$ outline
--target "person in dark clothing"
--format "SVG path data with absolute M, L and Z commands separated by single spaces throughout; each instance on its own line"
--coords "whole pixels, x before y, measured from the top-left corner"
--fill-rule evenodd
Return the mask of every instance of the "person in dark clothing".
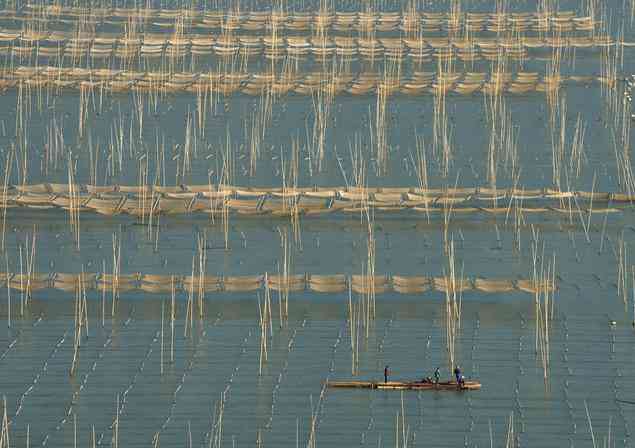
M 384 371 L 384 380 L 386 384 L 388 381 L 389 371 L 389 367 L 390 366 L 386 365 Z
M 457 365 L 454 370 L 454 372 L 456 379 L 457 385 L 460 385 L 461 383 L 461 377 L 462 379 L 461 371 L 458 365 Z
M 440 380 L 440 374 L 439 367 L 437 367 L 434 372 L 434 375 L 435 383 L 438 384 Z

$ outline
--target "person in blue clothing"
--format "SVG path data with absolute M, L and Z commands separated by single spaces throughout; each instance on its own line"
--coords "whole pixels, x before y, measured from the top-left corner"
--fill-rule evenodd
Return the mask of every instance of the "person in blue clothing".
M 454 370 L 454 372 L 456 380 L 457 385 L 461 385 L 462 383 L 462 374 L 459 366 L 457 365 Z
M 384 380 L 386 384 L 388 381 L 389 371 L 389 367 L 390 366 L 386 365 L 384 371 Z

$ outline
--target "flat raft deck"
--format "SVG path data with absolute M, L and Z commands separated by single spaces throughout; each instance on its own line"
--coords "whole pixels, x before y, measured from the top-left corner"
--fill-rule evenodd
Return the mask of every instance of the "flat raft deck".
M 479 381 L 467 380 L 459 387 L 455 381 L 451 381 L 435 383 L 416 381 L 390 381 L 386 382 L 378 381 L 359 381 L 351 380 L 349 381 L 328 381 L 327 386 L 331 388 L 352 388 L 373 389 L 396 390 L 435 390 L 446 391 L 469 390 L 478 390 L 482 387 Z

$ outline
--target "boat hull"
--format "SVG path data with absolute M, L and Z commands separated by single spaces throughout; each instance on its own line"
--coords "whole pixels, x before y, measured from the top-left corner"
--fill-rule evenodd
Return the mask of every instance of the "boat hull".
M 386 382 L 364 381 L 353 381 L 331 381 L 327 382 L 327 386 L 331 388 L 349 388 L 370 389 L 393 390 L 415 390 L 450 391 L 479 390 L 481 387 L 481 383 L 477 381 L 466 381 L 460 386 L 454 381 L 435 383 L 411 381 L 390 381 Z

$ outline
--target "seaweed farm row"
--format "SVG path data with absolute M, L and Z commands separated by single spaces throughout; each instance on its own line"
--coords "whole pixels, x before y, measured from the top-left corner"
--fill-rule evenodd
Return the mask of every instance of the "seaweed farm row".
M 291 198 L 305 196 L 309 198 L 326 199 L 337 199 L 359 201 L 367 200 L 385 202 L 398 202 L 408 199 L 414 200 L 426 198 L 433 203 L 458 203 L 474 199 L 478 201 L 511 200 L 528 200 L 569 199 L 622 202 L 633 202 L 635 196 L 629 194 L 597 191 L 569 190 L 561 190 L 552 188 L 536 189 L 511 188 L 467 187 L 426 188 L 420 187 L 359 187 L 355 186 L 319 187 L 298 187 L 274 188 L 243 186 L 223 184 L 175 185 L 171 186 L 157 185 L 99 185 L 59 183 L 43 183 L 39 184 L 4 184 L 3 197 L 8 202 L 16 200 L 18 194 L 45 195 L 64 195 L 75 194 L 108 195 L 115 194 L 137 196 L 146 196 L 159 195 L 175 199 L 191 199 L 199 195 L 209 198 L 221 198 L 231 196 L 244 199 L 263 198 L 267 196 L 276 198 Z
M 197 213 L 215 213 L 228 212 L 253 216 L 258 215 L 291 216 L 295 215 L 320 216 L 341 212 L 346 213 L 361 213 L 370 209 L 380 212 L 404 212 L 410 210 L 422 213 L 483 213 L 487 214 L 534 213 L 558 213 L 562 214 L 595 213 L 612 213 L 631 209 L 635 195 L 624 193 L 549 191 L 466 189 L 452 191 L 399 188 L 388 188 L 371 191 L 364 189 L 334 189 L 324 188 L 302 189 L 290 188 L 270 190 L 204 186 L 155 187 L 145 186 L 82 186 L 58 184 L 40 184 L 15 187 L 16 192 L 9 190 L 1 197 L 0 209 L 11 209 L 28 208 L 38 210 L 52 209 L 67 210 L 77 213 L 91 211 L 104 215 L 126 214 L 136 216 L 152 216 Z
M 41 45 L 30 43 L 26 45 L 0 45 L 0 55 L 25 61 L 34 58 L 59 59 L 63 60 L 68 58 L 102 60 L 118 59 L 131 60 L 138 58 L 150 59 L 173 58 L 202 58 L 206 57 L 257 56 L 280 59 L 285 57 L 302 58 L 313 58 L 317 63 L 322 59 L 337 56 L 352 58 L 360 56 L 362 60 L 403 59 L 421 64 L 438 60 L 449 61 L 453 60 L 465 62 L 494 61 L 502 57 L 524 61 L 546 56 L 532 54 L 534 49 L 549 50 L 556 48 L 585 49 L 590 50 L 616 46 L 631 47 L 635 44 L 625 42 L 617 44 L 601 38 L 594 39 L 586 38 L 562 40 L 551 42 L 546 40 L 506 42 L 489 41 L 451 42 L 433 42 L 425 40 L 372 40 L 356 42 L 352 40 L 311 42 L 307 39 L 289 39 L 267 44 L 267 38 L 253 37 L 221 40 L 203 39 L 189 41 L 185 39 L 174 42 L 165 42 L 170 39 L 153 38 L 144 42 L 122 43 L 115 38 L 98 38 L 82 42 L 70 41 L 42 41 Z
M 33 67 L 23 66 L 15 69 L 0 71 L 0 89 L 67 89 L 72 90 L 91 89 L 117 92 L 136 91 L 165 92 L 198 94 L 205 93 L 216 93 L 224 95 L 240 94 L 258 96 L 268 91 L 278 95 L 311 95 L 319 89 L 331 94 L 367 95 L 379 92 L 385 95 L 426 95 L 452 93 L 462 95 L 499 93 L 504 94 L 521 95 L 556 91 L 562 87 L 578 83 L 584 85 L 596 83 L 612 87 L 617 80 L 593 76 L 540 76 L 536 73 L 478 73 L 450 74 L 436 78 L 433 73 L 420 72 L 403 79 L 389 77 L 381 78 L 376 74 L 342 75 L 325 78 L 321 72 L 273 77 L 269 73 L 262 76 L 238 73 L 233 75 L 218 75 L 206 73 L 147 73 L 110 70 L 68 69 L 53 67 Z
M 562 11 L 551 14 L 545 13 L 473 13 L 455 14 L 408 12 L 361 12 L 327 11 L 315 13 L 294 13 L 259 11 L 234 12 L 167 9 L 163 10 L 114 8 L 109 10 L 97 8 L 87 9 L 51 6 L 42 8 L 32 7 L 24 8 L 19 15 L 7 10 L 3 11 L 3 20 L 27 21 L 36 22 L 42 20 L 50 24 L 82 22 L 89 24 L 127 25 L 127 20 L 132 19 L 142 22 L 149 22 L 156 26 L 169 27 L 180 21 L 186 21 L 189 27 L 209 29 L 222 29 L 228 31 L 262 31 L 273 28 L 279 31 L 314 31 L 323 33 L 328 31 L 355 32 L 406 32 L 410 33 L 447 31 L 456 33 L 465 31 L 470 33 L 487 32 L 495 33 L 514 32 L 587 32 L 595 30 L 601 22 L 589 16 L 581 16 L 572 11 Z
M 230 185 L 224 184 L 211 184 L 163 186 L 159 185 L 100 185 L 57 183 L 42 183 L 38 184 L 5 184 L 3 198 L 7 201 L 15 200 L 15 194 L 48 195 L 91 194 L 145 196 L 159 195 L 176 199 L 190 199 L 199 195 L 210 198 L 220 198 L 232 196 L 239 198 L 262 198 L 266 197 L 291 198 L 304 196 L 309 198 L 363 201 L 399 202 L 405 200 L 427 199 L 432 203 L 458 203 L 470 200 L 486 201 L 503 200 L 558 200 L 574 198 L 581 200 L 628 202 L 635 200 L 635 196 L 624 193 L 575 190 L 570 191 L 551 188 L 539 189 L 472 187 L 425 188 L 419 187 L 358 187 L 354 186 L 320 187 L 298 187 L 272 188 Z
M 103 34 L 79 36 L 75 33 L 40 33 L 36 35 L 3 29 L 0 33 L 0 56 L 57 58 L 62 57 L 87 57 L 95 59 L 169 56 L 173 57 L 204 56 L 260 55 L 305 57 L 312 56 L 318 58 L 331 57 L 335 55 L 351 57 L 359 56 L 370 59 L 407 57 L 418 60 L 436 57 L 450 58 L 454 57 L 460 60 L 491 60 L 501 55 L 513 58 L 531 58 L 530 50 L 550 50 L 563 48 L 590 49 L 618 46 L 628 48 L 635 45 L 631 42 L 616 42 L 605 36 L 586 37 L 520 38 L 406 38 L 382 38 L 376 39 L 288 37 L 234 36 L 143 34 L 135 38 L 119 35 Z
M 51 288 L 74 293 L 80 287 L 87 290 L 112 291 L 119 293 L 137 290 L 157 294 L 168 294 L 172 291 L 185 292 L 253 292 L 268 288 L 273 291 L 296 292 L 308 291 L 333 294 L 345 292 L 349 290 L 357 294 L 367 294 L 372 290 L 375 295 L 394 291 L 403 294 L 421 294 L 428 291 L 447 292 L 464 292 L 475 291 L 483 293 L 500 294 L 518 292 L 534 294 L 544 291 L 549 291 L 557 286 L 546 281 L 540 282 L 524 279 L 492 279 L 463 277 L 456 280 L 456 284 L 448 277 L 388 275 L 377 274 L 373 277 L 358 275 L 295 274 L 286 276 L 277 274 L 263 274 L 247 276 L 193 276 L 148 274 L 140 273 L 119 275 L 90 273 L 64 273 L 54 272 L 47 274 L 37 273 L 25 274 L 0 272 L 0 286 L 30 293 Z

